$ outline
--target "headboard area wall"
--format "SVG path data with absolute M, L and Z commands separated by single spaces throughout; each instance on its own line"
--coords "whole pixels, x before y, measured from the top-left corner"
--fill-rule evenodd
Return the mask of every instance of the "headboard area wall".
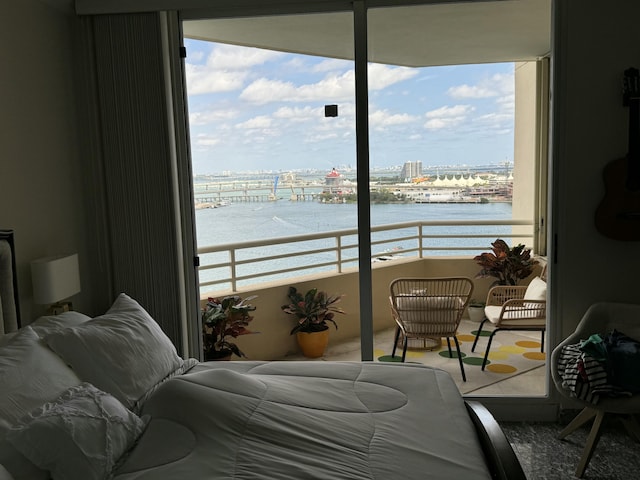
M 0 230 L 0 335 L 15 331 L 21 326 L 17 285 L 17 279 L 13 230 Z

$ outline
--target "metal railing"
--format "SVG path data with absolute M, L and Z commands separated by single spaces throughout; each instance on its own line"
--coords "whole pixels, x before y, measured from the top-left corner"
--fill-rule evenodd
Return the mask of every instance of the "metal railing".
M 241 286 L 316 273 L 342 272 L 348 268 L 358 268 L 358 246 L 357 229 L 340 230 L 252 241 L 237 242 L 199 248 L 200 268 L 200 292 L 219 289 L 236 291 Z M 490 249 L 491 242 L 497 238 L 502 238 L 509 244 L 523 243 L 531 245 L 534 234 L 533 221 L 508 219 L 510 220 L 468 220 L 404 222 L 371 227 L 372 262 L 387 261 L 399 258 L 420 258 L 439 255 L 476 255 Z

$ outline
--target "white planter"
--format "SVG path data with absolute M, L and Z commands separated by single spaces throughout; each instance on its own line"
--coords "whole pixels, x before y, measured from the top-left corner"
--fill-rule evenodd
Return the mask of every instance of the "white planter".
M 484 307 L 482 306 L 470 306 L 468 307 L 468 311 L 469 319 L 472 321 L 477 322 L 481 322 L 484 318 Z

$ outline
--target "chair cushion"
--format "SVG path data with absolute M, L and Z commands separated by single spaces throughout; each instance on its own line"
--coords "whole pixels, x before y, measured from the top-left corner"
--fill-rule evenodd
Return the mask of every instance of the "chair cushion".
M 539 277 L 535 277 L 530 283 L 527 288 L 525 292 L 524 299 L 531 300 L 546 300 L 546 294 L 547 286 L 546 282 Z
M 500 323 L 500 326 L 509 326 L 513 327 L 520 326 L 524 328 L 526 326 L 542 327 L 546 325 L 546 318 L 528 318 L 534 313 L 530 310 L 524 310 L 526 317 L 522 318 L 523 314 L 516 311 L 507 312 Z M 502 306 L 485 306 L 485 316 L 492 324 L 498 324 L 502 310 Z
M 456 328 L 464 301 L 461 297 L 455 296 L 398 296 L 395 301 L 400 318 L 408 336 L 443 336 L 455 333 Z

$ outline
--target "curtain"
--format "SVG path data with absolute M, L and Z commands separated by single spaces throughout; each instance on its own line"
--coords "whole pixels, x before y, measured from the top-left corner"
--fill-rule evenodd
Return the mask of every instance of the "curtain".
M 184 165 L 178 166 L 178 154 L 183 158 L 188 151 L 184 132 L 178 134 L 173 116 L 177 103 L 172 99 L 171 82 L 171 67 L 168 63 L 167 16 L 162 13 L 88 16 L 80 18 L 82 49 L 81 93 L 83 126 L 87 134 L 84 149 L 87 203 L 92 231 L 86 234 L 94 246 L 94 290 L 100 292 L 97 302 L 106 308 L 120 292 L 126 293 L 139 302 L 160 325 L 181 353 L 186 353 L 189 343 L 185 335 L 188 314 L 193 315 L 194 308 L 187 305 L 187 295 L 186 278 L 194 279 L 194 262 L 183 262 L 185 239 L 182 228 L 181 202 L 188 202 L 189 195 L 184 190 L 184 177 L 189 171 Z
M 19 302 L 17 292 L 13 236 L 13 232 L 9 230 L 0 230 L 0 336 L 15 331 L 20 327 L 19 308 Z

